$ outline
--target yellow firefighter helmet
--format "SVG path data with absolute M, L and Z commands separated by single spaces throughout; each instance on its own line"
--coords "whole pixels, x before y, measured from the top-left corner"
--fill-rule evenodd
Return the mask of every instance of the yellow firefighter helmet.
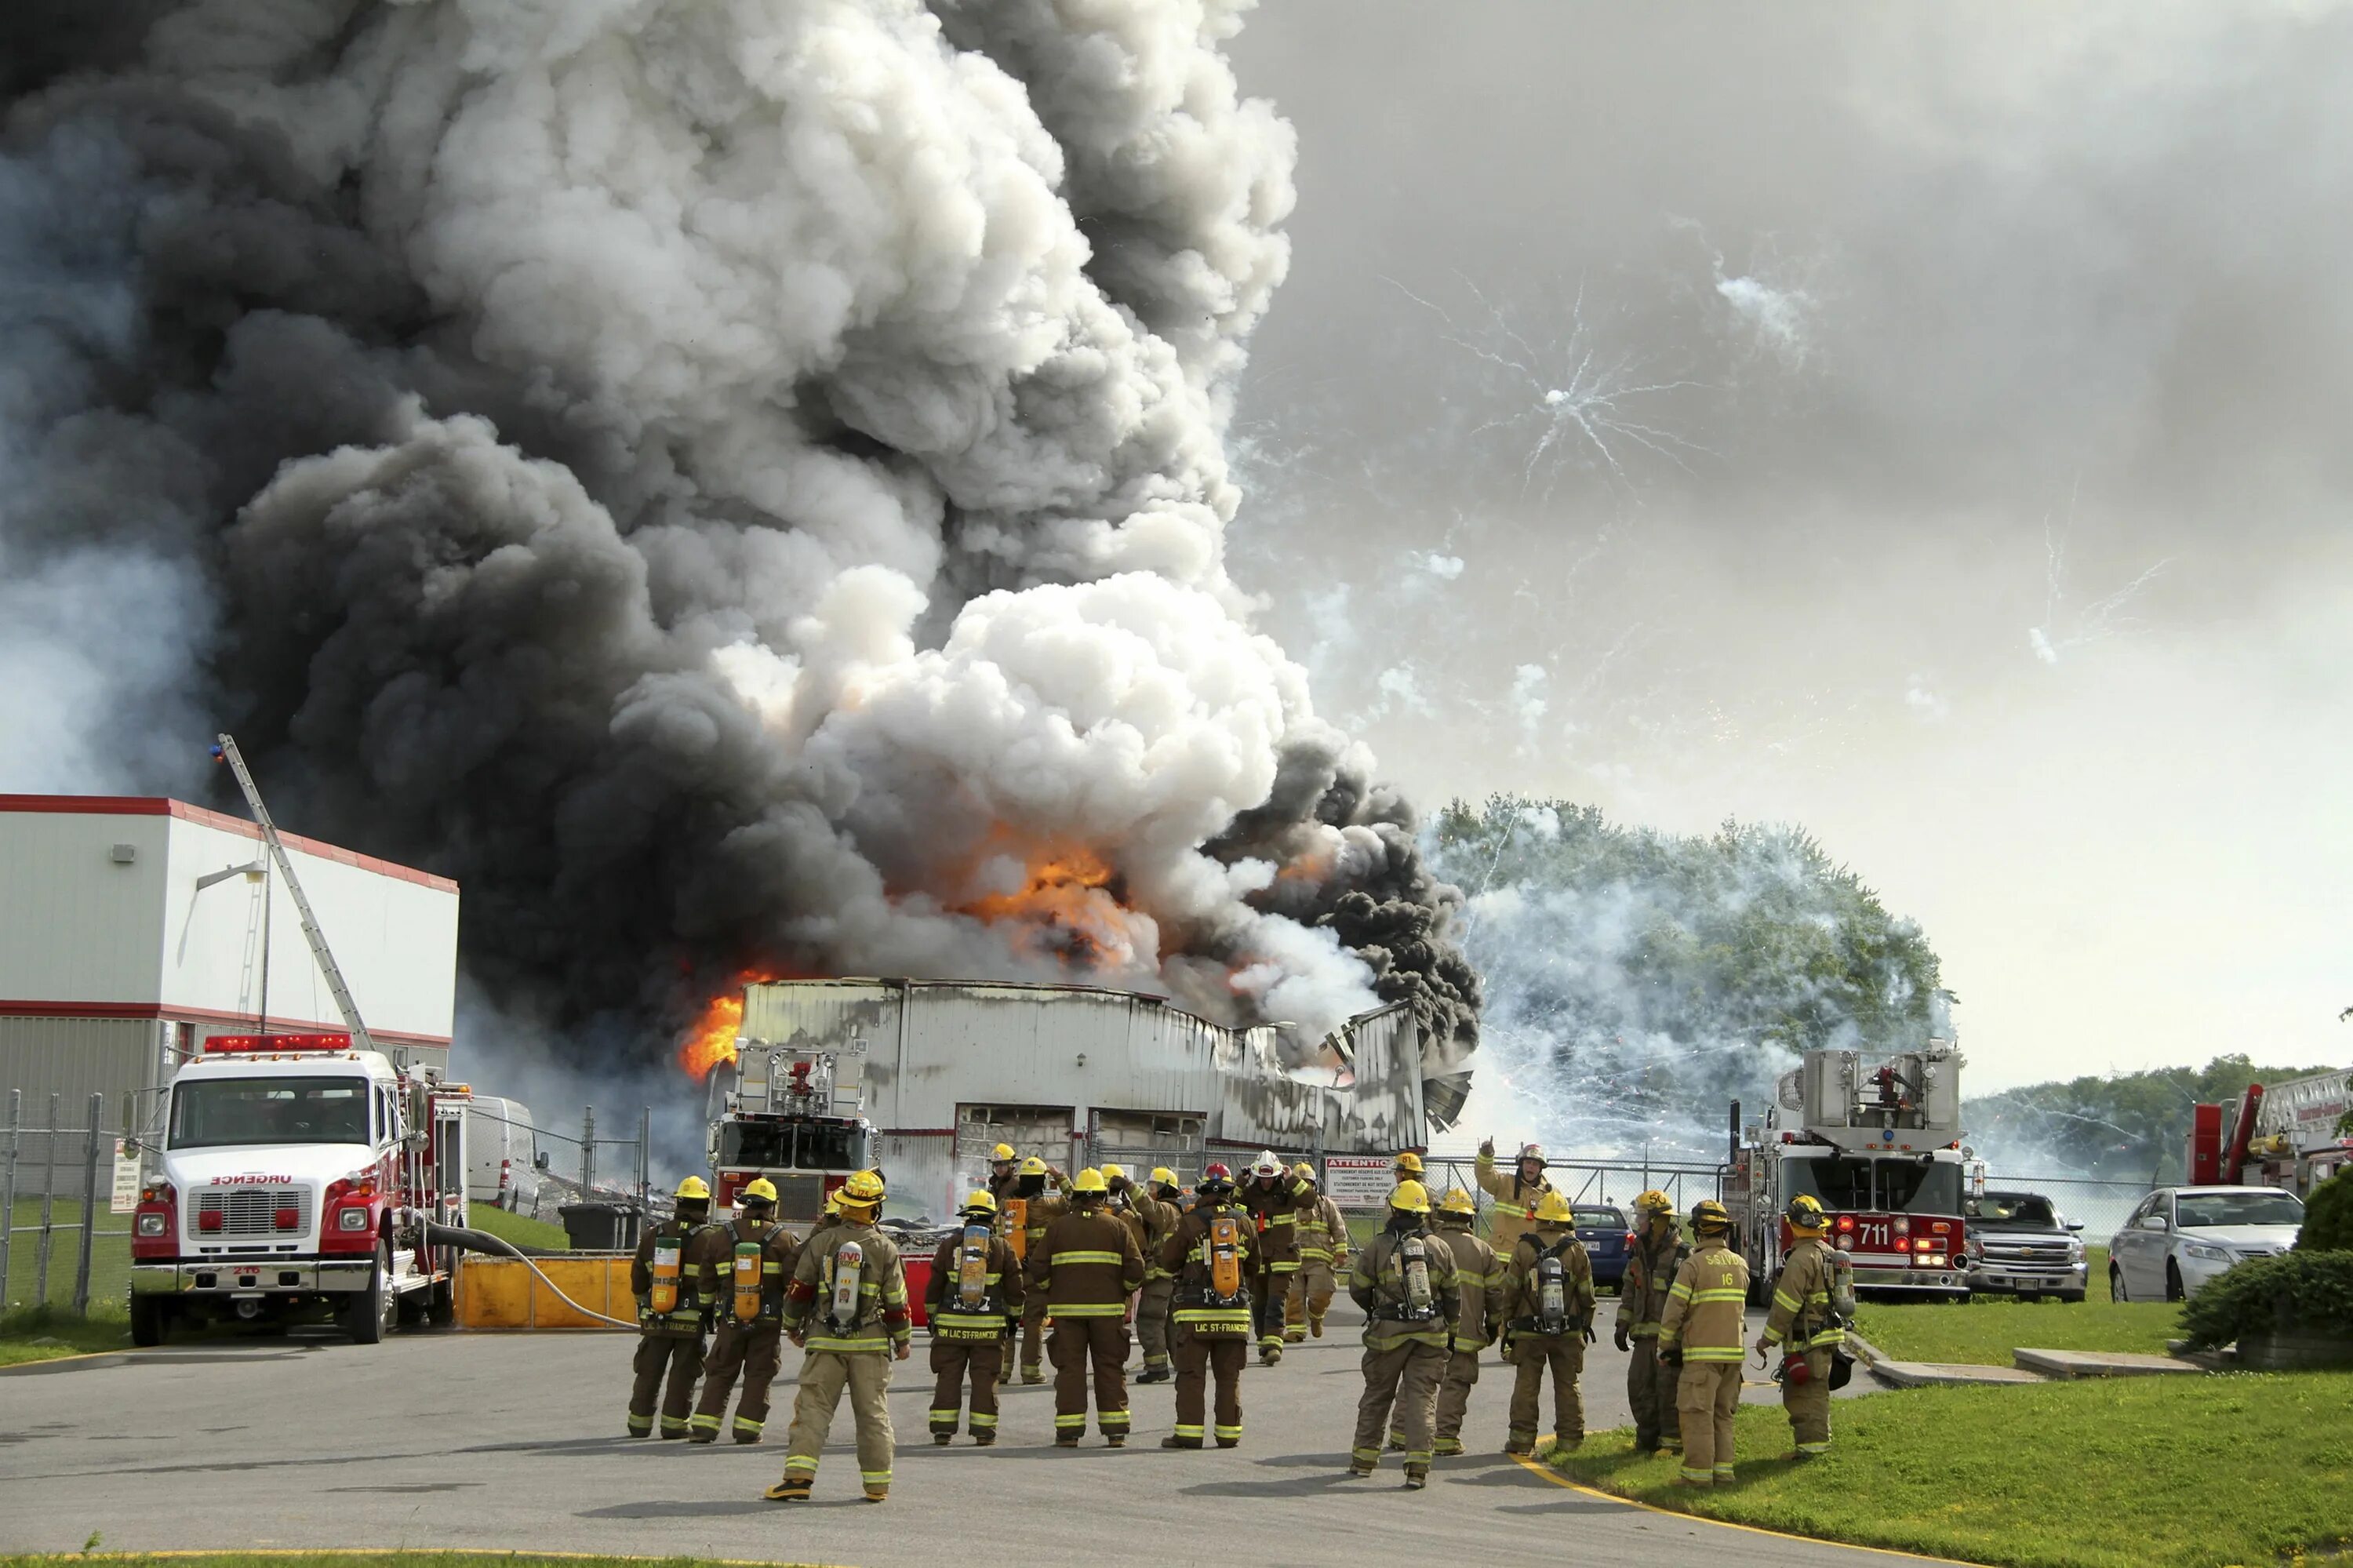
M 680 1200 L 708 1202 L 712 1195 L 708 1183 L 699 1175 L 691 1175 L 682 1181 L 676 1191 L 675 1197 Z
M 1018 1171 L 1018 1175 L 1024 1177 L 1037 1176 L 1043 1177 L 1049 1173 L 1047 1164 L 1041 1157 L 1032 1156 L 1022 1160 Z
M 1175 1187 L 1179 1185 L 1179 1180 L 1173 1169 L 1165 1167 L 1156 1167 L 1152 1171 L 1149 1180 L 1153 1184 Z
M 1573 1223 L 1573 1212 L 1567 1199 L 1556 1191 L 1548 1191 L 1542 1196 L 1533 1217 L 1537 1223 L 1546 1224 L 1569 1224 Z
M 1424 1173 L 1424 1166 L 1420 1156 L 1414 1151 L 1407 1150 L 1398 1155 L 1394 1162 L 1394 1170 L 1419 1178 Z
M 756 1178 L 741 1190 L 738 1200 L 743 1202 L 757 1202 L 774 1206 L 778 1201 L 777 1191 L 771 1181 L 763 1177 Z
M 1787 1207 L 1785 1217 L 1794 1232 L 1802 1235 L 1819 1235 L 1827 1231 L 1830 1222 L 1821 1203 L 1813 1196 L 1800 1193 L 1793 1197 Z
M 1127 1179 L 1127 1172 L 1124 1167 L 1115 1162 L 1107 1162 L 1100 1167 L 1100 1173 L 1106 1183 Z
M 1103 1171 L 1094 1168 L 1083 1168 L 1073 1178 L 1071 1188 L 1072 1193 L 1100 1195 L 1108 1192 L 1108 1183 Z
M 963 1206 L 962 1212 L 968 1213 L 978 1212 L 992 1214 L 997 1213 L 998 1205 L 993 1194 L 985 1190 L 976 1190 L 969 1193 Z
M 1426 1189 L 1421 1182 L 1409 1179 L 1398 1182 L 1388 1198 L 1388 1207 L 1393 1210 L 1426 1214 L 1431 1211 Z
M 881 1174 L 872 1171 L 859 1171 L 851 1175 L 839 1190 L 841 1195 L 840 1202 L 846 1206 L 869 1206 L 880 1202 L 885 1195 L 885 1185 Z
M 1671 1215 L 1673 1212 L 1673 1202 L 1663 1191 L 1652 1189 L 1644 1191 L 1633 1200 L 1632 1206 L 1639 1215 L 1658 1214 Z
M 1314 1183 L 1317 1180 L 1316 1173 L 1312 1164 L 1303 1160 L 1293 1166 L 1292 1173 L 1295 1179 Z
M 1468 1191 L 1458 1186 L 1448 1190 L 1441 1198 L 1439 1207 L 1442 1213 L 1465 1216 L 1475 1216 L 1475 1203 Z
M 1016 1151 L 1011 1146 L 1001 1142 L 996 1145 L 991 1157 L 992 1162 L 1011 1162 L 1018 1158 Z
M 1691 1210 L 1691 1222 L 1694 1234 L 1701 1235 L 1719 1234 L 1728 1231 L 1731 1224 L 1729 1213 L 1724 1204 L 1714 1199 L 1704 1199 L 1695 1203 Z

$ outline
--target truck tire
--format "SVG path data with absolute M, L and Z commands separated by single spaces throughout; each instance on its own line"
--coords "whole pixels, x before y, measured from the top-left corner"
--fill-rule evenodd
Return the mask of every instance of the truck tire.
M 380 1245 L 367 1288 L 354 1294 L 343 1310 L 343 1326 L 357 1344 L 370 1345 L 382 1342 L 396 1309 L 396 1298 L 390 1286 L 391 1266 L 388 1249 Z
M 151 1347 L 162 1344 L 168 1335 L 173 1315 L 172 1303 L 163 1297 L 133 1295 L 130 1302 L 131 1335 L 134 1346 Z

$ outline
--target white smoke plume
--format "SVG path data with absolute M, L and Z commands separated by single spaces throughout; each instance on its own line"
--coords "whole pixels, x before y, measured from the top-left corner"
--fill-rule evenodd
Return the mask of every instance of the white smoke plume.
M 1223 431 L 1244 339 L 1285 271 L 1293 143 L 1271 106 L 1241 98 L 1220 51 L 1248 5 L 1108 0 L 1080 14 L 1037 0 L 185 0 L 101 29 L 44 0 L 14 16 L 0 181 L 0 450 L 17 480 L 0 512 L 0 563 L 51 615 L 11 617 L 0 669 L 66 696 L 43 713 L 79 782 L 180 787 L 169 761 L 229 722 L 292 821 L 461 878 L 470 967 L 499 1007 L 555 1022 L 623 1015 L 664 1024 L 745 970 L 1071 978 L 1162 990 L 1219 1018 L 1292 1021 L 1311 1037 L 1385 998 L 1423 1003 L 1442 1075 L 1475 1042 L 1476 981 L 1446 935 L 1456 895 L 1421 867 L 1410 810 L 1370 784 L 1372 758 L 1314 713 L 1302 671 L 1250 625 L 1224 559 L 1236 504 Z M 137 617 L 121 640 L 95 637 L 100 607 Z

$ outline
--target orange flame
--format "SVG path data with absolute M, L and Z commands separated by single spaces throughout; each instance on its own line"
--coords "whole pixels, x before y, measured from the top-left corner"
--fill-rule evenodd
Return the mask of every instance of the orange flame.
M 991 923 L 1012 923 L 1022 927 L 1024 945 L 1086 969 L 1116 967 L 1134 961 L 1143 916 L 1122 900 L 1114 870 L 1089 849 L 1061 851 L 1029 867 L 1024 885 L 1016 892 L 987 895 L 959 906 L 959 911 Z
M 744 1018 L 744 1005 L 741 984 L 753 982 L 757 977 L 739 977 L 738 988 L 712 998 L 679 1049 L 679 1060 L 687 1072 L 700 1080 L 717 1067 L 734 1063 L 738 1054 L 736 1041 Z

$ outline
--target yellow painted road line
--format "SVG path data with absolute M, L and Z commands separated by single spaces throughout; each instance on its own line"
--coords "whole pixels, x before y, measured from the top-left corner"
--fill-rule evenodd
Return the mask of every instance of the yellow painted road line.
M 1905 1560 L 1952 1565 L 1956 1568 L 1981 1568 L 1957 1560 L 1933 1557 L 1904 1551 L 1814 1538 L 1662 1507 L 1613 1494 L 1570 1480 L 1548 1466 L 1526 1456 L 1512 1455 L 1514 1461 L 1552 1484 L 1603 1500 L 1634 1508 L 1662 1516 L 1760 1535 L 1858 1552 L 1864 1552 Z

